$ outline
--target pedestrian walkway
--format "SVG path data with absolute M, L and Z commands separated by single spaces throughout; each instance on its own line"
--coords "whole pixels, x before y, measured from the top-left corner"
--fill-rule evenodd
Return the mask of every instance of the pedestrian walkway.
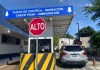
M 100 61 L 96 61 L 96 66 L 100 66 Z M 93 66 L 93 61 L 89 61 L 88 64 L 92 66 Z
M 4 64 L 6 65 L 0 65 L 0 70 L 8 66 L 9 65 Z
M 1 69 L 0 70 L 20 70 L 20 66 L 18 65 L 9 65 Z

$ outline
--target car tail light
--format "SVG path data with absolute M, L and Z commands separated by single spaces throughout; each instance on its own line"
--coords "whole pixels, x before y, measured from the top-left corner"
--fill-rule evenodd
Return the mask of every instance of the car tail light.
M 84 55 L 87 55 L 87 53 L 85 52 L 81 53 Z
M 62 56 L 63 56 L 67 53 L 64 52 L 62 52 Z

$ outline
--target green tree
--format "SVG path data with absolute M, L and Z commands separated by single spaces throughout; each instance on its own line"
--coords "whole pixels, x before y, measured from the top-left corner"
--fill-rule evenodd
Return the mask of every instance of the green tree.
M 59 40 L 59 36 L 54 36 L 54 45 L 57 46 L 58 46 Z
M 91 5 L 89 6 L 90 5 L 86 6 L 85 5 L 84 11 L 86 11 L 85 15 L 87 15 L 92 14 L 91 18 L 94 22 L 95 21 L 100 19 L 100 0 L 89 0 L 91 1 Z M 98 23 L 99 27 L 100 25 L 100 20 Z
M 72 35 L 68 34 L 67 34 L 63 36 L 63 38 L 67 38 L 74 39 L 74 37 Z
M 98 48 L 100 48 L 100 31 L 96 32 L 98 33 L 94 33 L 96 34 L 91 37 L 93 45 Z
M 81 29 L 80 29 L 78 33 L 76 33 L 77 36 L 84 37 L 89 37 L 93 36 L 93 33 L 94 35 L 96 31 L 92 28 L 93 27 L 88 26 L 86 27 L 85 27 Z

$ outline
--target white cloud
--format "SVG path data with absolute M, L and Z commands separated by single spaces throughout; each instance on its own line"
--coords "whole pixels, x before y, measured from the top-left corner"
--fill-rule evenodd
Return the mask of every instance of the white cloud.
M 89 4 L 85 4 L 85 6 L 90 6 L 91 8 L 92 4 L 90 2 Z

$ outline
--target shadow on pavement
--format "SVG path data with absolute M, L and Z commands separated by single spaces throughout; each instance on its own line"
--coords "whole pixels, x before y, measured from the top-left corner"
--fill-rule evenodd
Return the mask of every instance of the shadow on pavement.
M 20 63 L 20 61 L 16 61 L 18 62 L 11 63 L 7 63 L 7 65 L 19 65 Z
M 82 68 L 86 66 L 80 65 L 74 65 L 70 64 L 72 65 L 62 64 L 59 59 L 57 59 L 56 62 L 56 66 L 60 67 L 61 68 L 72 68 L 70 69 L 75 68 Z

